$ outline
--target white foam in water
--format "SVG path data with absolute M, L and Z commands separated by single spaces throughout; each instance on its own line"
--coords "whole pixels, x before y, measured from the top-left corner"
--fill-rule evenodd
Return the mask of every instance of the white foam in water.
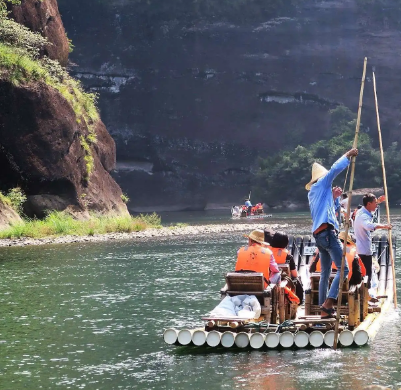
M 207 345 L 212 346 L 210 347 L 215 347 L 219 345 L 221 339 L 221 335 L 219 332 L 215 331 L 211 331 L 207 333 L 206 341 Z
M 362 346 L 368 343 L 369 339 L 369 336 L 366 330 L 359 330 L 355 332 L 354 336 L 354 340 L 357 346 Z
M 295 345 L 299 348 L 303 348 L 306 347 L 309 343 L 309 334 L 303 331 L 300 331 L 296 333 L 294 337 L 294 341 Z
M 269 348 L 276 348 L 279 344 L 279 335 L 276 333 L 269 333 L 266 335 L 265 342 L 266 346 Z
M 328 330 L 324 335 L 324 342 L 327 346 L 332 347 L 334 345 L 334 341 L 335 331 L 333 330 Z
M 251 335 L 250 340 L 250 346 L 255 349 L 259 349 L 260 348 L 264 345 L 265 337 L 263 334 L 259 333 L 255 333 Z
M 197 346 L 201 346 L 205 344 L 207 335 L 205 331 L 203 330 L 196 330 L 192 335 L 192 342 Z
M 248 346 L 249 344 L 249 337 L 247 333 L 241 332 L 242 333 L 238 333 L 235 338 L 235 344 L 240 348 L 244 348 Z
M 340 342 L 342 346 L 347 347 L 353 344 L 354 338 L 353 334 L 351 331 L 347 330 L 343 330 L 339 335 L 339 342 Z
M 178 335 L 178 331 L 176 329 L 172 328 L 165 330 L 164 334 L 163 335 L 164 341 L 168 344 L 174 344 L 177 340 Z
M 186 329 L 182 329 L 184 330 L 180 330 L 178 334 L 178 342 L 182 345 L 187 345 L 191 343 L 192 339 L 192 335 L 193 331 Z
M 224 332 L 221 337 L 221 343 L 223 347 L 229 348 L 233 346 L 235 341 L 235 334 L 232 332 L 226 331 L 228 332 Z
M 280 339 L 279 341 L 281 346 L 287 348 L 291 347 L 294 343 L 294 337 L 292 333 L 287 331 L 280 334 Z
M 312 346 L 317 348 L 318 347 L 322 346 L 324 339 L 323 333 L 319 331 L 313 331 L 309 336 L 309 342 Z

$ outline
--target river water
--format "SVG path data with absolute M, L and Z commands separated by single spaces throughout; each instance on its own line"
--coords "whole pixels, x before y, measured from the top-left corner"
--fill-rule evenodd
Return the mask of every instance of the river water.
M 166 238 L 156 240 L 58 245 L 27 247 L 0 248 L 0 389 L 197 389 L 360 389 L 369 384 L 387 385 L 394 389 L 401 387 L 401 325 L 398 310 L 389 312 L 374 342 L 367 347 L 336 350 L 320 349 L 262 351 L 247 351 L 171 346 L 164 343 L 162 336 L 164 328 L 202 325 L 201 317 L 217 305 L 225 273 L 234 268 L 236 251 L 245 241 L 241 232 L 228 235 Z M 304 235 L 310 227 L 309 213 L 292 213 L 276 216 L 267 222 L 282 220 L 290 226 L 286 229 Z M 228 219 L 216 213 L 204 217 L 203 222 L 226 223 Z M 401 233 L 401 214 L 396 212 L 393 218 L 395 237 Z M 176 222 L 195 222 L 201 214 L 190 217 L 177 214 Z M 401 286 L 401 266 L 396 264 L 398 286 Z

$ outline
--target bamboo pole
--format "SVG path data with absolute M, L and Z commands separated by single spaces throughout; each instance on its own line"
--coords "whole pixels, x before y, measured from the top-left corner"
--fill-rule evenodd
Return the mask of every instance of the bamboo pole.
M 345 241 L 343 246 L 343 250 L 341 266 L 340 274 L 339 289 L 337 308 L 337 312 L 335 328 L 333 348 L 335 350 L 337 349 L 337 345 L 339 329 L 340 311 L 342 300 L 343 285 L 346 251 L 347 246 Z M 360 92 L 358 111 L 356 127 L 354 140 L 353 144 L 353 148 L 357 148 L 361 113 L 365 80 L 366 72 L 367 58 L 365 57 L 364 61 Z M 347 215 L 350 215 L 350 210 L 352 199 L 352 191 L 354 178 L 355 164 L 356 157 L 352 155 L 351 160 L 351 164 L 350 179 L 348 195 L 349 200 L 347 206 Z M 345 225 L 345 237 L 347 237 L 349 229 L 349 220 L 350 219 L 346 218 Z
M 384 194 L 386 198 L 386 203 L 387 223 L 390 224 L 390 219 L 389 202 L 387 186 L 386 173 L 384 159 L 384 155 L 382 141 L 381 129 L 379 115 L 378 102 L 377 98 L 376 83 L 375 74 L 373 71 L 373 81 L 375 100 L 376 111 L 379 140 L 380 147 L 382 168 L 383 174 Z M 390 246 L 389 250 L 392 267 L 393 279 L 393 298 L 394 306 L 396 309 L 397 305 L 396 279 L 395 277 L 395 267 L 393 250 L 392 239 L 392 234 L 391 229 L 388 232 L 389 246 Z

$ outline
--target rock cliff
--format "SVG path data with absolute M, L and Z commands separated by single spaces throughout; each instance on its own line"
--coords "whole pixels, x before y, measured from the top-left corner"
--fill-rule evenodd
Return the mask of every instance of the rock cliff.
M 201 207 L 210 202 L 238 202 L 249 192 L 251 176 L 257 167 L 258 156 L 265 156 L 301 144 L 306 145 L 320 138 L 328 126 L 328 111 L 342 103 L 356 113 L 364 57 L 368 56 L 368 72 L 362 116 L 363 131 L 370 132 L 375 139 L 375 116 L 371 77 L 372 67 L 376 69 L 384 144 L 401 138 L 399 128 L 401 121 L 400 100 L 397 88 L 400 83 L 400 66 L 395 53 L 400 41 L 400 7 L 397 1 L 377 1 L 370 5 L 362 0 L 306 0 L 276 11 L 274 18 L 265 8 L 267 1 L 242 2 L 242 8 L 235 2 L 206 1 L 188 2 L 171 1 L 168 8 L 165 1 L 138 1 L 58 0 L 65 26 L 76 47 L 70 58 L 78 65 L 73 71 L 91 90 L 99 92 L 102 117 L 117 145 L 117 167 L 114 177 L 132 200 L 131 209 Z
M 122 194 L 121 189 L 109 173 L 115 166 L 116 146 L 101 119 L 89 122 L 77 105 L 78 101 L 68 100 L 68 96 L 83 95 L 74 84 L 55 86 L 56 81 L 46 81 L 35 78 L 10 81 L 10 68 L 0 69 L 0 165 L 0 191 L 20 186 L 27 196 L 27 201 L 24 205 L 24 213 L 29 216 L 43 217 L 48 210 L 66 210 L 78 218 L 87 217 L 89 211 L 96 211 L 100 213 L 127 214 L 127 208 L 121 198 Z M 68 43 L 55 0 L 24 0 L 20 6 L 13 6 L 12 13 L 16 20 L 49 38 L 53 45 L 47 45 L 41 55 L 48 55 L 54 59 L 66 64 L 68 56 Z M 24 70 L 19 73 L 28 72 Z
M 46 0 L 42 1 L 36 0 L 22 0 L 19 6 L 7 4 L 11 12 L 10 17 L 29 28 L 31 30 L 39 33 L 48 39 L 49 43 L 45 48 L 43 54 L 47 55 L 50 59 L 58 60 L 62 66 L 67 65 L 69 52 L 69 43 L 60 15 L 58 8 L 57 0 Z

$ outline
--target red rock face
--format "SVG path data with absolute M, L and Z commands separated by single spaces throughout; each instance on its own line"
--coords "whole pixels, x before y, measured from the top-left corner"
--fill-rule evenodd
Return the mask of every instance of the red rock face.
M 115 143 L 100 120 L 96 127 L 98 138 L 97 143 L 91 146 L 91 151 L 94 161 L 94 169 L 88 181 L 86 163 L 84 159 L 85 153 L 79 137 L 88 135 L 88 130 L 84 122 L 78 123 L 73 109 L 59 92 L 45 84 L 37 84 L 17 87 L 6 81 L 0 79 L 0 163 L 2 167 L 0 174 L 1 186 L 8 188 L 20 186 L 28 196 L 25 211 L 28 215 L 42 217 L 46 209 L 64 210 L 71 209 L 77 214 L 92 210 L 106 213 L 127 214 L 127 209 L 121 198 L 122 193 L 120 188 L 108 173 L 115 166 Z
M 20 217 L 12 208 L 5 204 L 0 200 L 0 228 L 2 229 L 8 226 L 11 222 L 15 223 L 17 222 L 21 222 L 21 218 Z
M 65 30 L 58 9 L 57 0 L 45 0 L 41 1 L 35 0 L 22 0 L 20 6 L 11 6 L 11 16 L 14 20 L 35 32 L 39 32 L 43 36 L 47 38 L 50 43 L 46 48 L 44 54 L 53 59 L 59 61 L 61 65 L 66 66 L 68 61 L 69 45 Z

